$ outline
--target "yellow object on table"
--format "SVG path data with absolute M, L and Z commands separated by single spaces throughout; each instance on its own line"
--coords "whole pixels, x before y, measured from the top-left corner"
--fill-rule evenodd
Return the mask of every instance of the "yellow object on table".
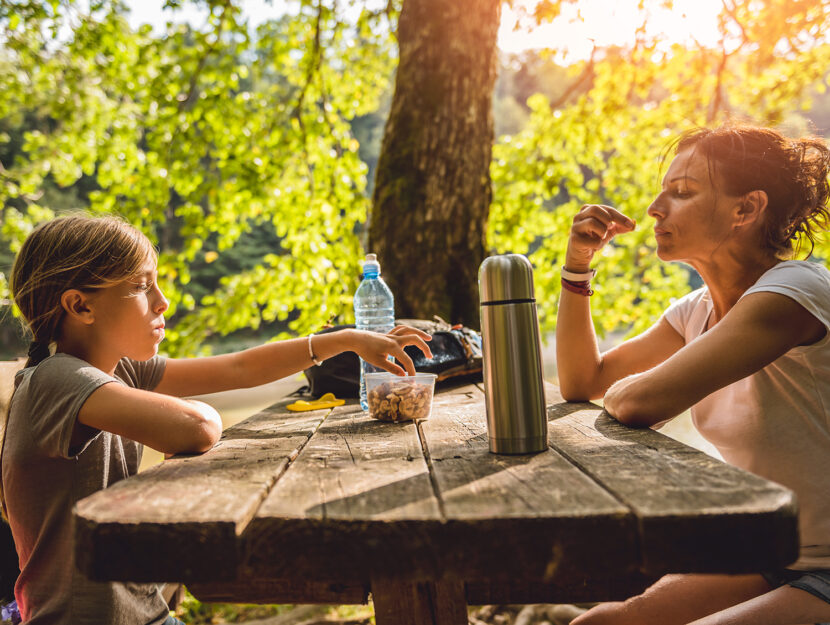
M 293 411 L 307 411 L 340 406 L 344 404 L 346 400 L 336 398 L 333 393 L 326 393 L 319 398 L 311 401 L 302 400 L 298 400 L 286 406 L 287 409 Z

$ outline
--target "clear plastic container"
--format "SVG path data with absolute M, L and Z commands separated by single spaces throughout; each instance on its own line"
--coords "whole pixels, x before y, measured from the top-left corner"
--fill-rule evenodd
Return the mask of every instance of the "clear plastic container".
M 365 374 L 368 408 L 370 416 L 383 421 L 396 422 L 428 419 L 431 413 L 436 375 L 428 373 L 417 373 L 413 376 L 400 376 L 387 372 Z

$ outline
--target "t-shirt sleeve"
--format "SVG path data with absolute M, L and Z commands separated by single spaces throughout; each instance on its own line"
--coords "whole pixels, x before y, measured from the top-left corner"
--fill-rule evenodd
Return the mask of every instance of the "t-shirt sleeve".
M 765 273 L 758 282 L 748 289 L 743 296 L 757 292 L 773 292 L 789 297 L 802 306 L 830 330 L 830 271 L 820 265 L 804 261 L 791 261 L 778 264 Z
M 70 450 L 70 442 L 79 411 L 92 392 L 107 383 L 118 382 L 115 378 L 79 359 L 68 357 L 52 357 L 42 362 L 31 375 L 27 394 L 27 411 L 33 438 L 44 453 L 51 456 L 68 458 L 78 454 L 81 449 Z M 99 431 L 90 429 L 91 441 Z
M 157 387 L 160 382 L 165 370 L 166 364 L 166 357 L 160 356 L 156 356 L 146 361 L 139 361 L 123 358 L 116 367 L 115 374 L 119 378 L 126 384 L 134 388 L 151 391 Z
M 696 306 L 700 299 L 703 293 L 703 289 L 698 289 L 675 301 L 665 310 L 662 316 L 684 339 L 687 335 L 687 329 Z

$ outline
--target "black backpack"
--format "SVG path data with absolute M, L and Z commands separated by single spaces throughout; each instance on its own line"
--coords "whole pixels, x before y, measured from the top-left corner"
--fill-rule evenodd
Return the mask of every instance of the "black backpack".
M 409 325 L 430 333 L 433 339 L 428 343 L 434 357 L 428 360 L 416 346 L 407 346 L 404 351 L 412 358 L 416 371 L 437 374 L 437 384 L 450 380 L 476 382 L 482 381 L 482 345 L 480 333 L 461 325 L 451 326 L 439 318 L 435 321 L 403 319 L 395 321 L 399 324 Z M 359 393 L 359 357 L 353 352 L 344 352 L 325 361 L 321 365 L 307 368 L 304 372 L 309 384 L 309 394 L 314 397 L 330 392 L 339 398 L 357 398 Z M 356 326 L 352 324 L 336 326 L 322 330 L 320 334 Z

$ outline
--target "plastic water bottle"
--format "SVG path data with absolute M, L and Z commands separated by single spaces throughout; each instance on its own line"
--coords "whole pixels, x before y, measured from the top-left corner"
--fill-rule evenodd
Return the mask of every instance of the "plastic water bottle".
M 380 267 L 375 254 L 367 254 L 363 266 L 363 278 L 354 295 L 354 309 L 357 329 L 386 333 L 394 328 L 394 298 L 392 292 L 380 276 Z M 365 361 L 360 358 L 360 403 L 363 410 L 368 411 L 367 395 L 364 374 L 383 370 Z

